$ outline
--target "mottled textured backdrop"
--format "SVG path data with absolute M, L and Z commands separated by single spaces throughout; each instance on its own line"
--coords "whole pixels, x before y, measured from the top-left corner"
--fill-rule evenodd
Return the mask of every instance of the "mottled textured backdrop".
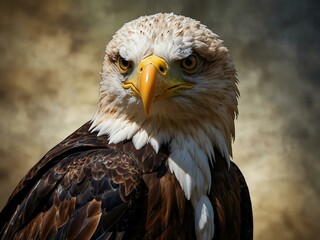
M 236 123 L 236 140 L 234 144 L 234 158 L 244 173 L 251 191 L 254 210 L 256 239 L 263 240 L 315 239 L 319 236 L 320 208 L 320 141 L 319 137 L 320 123 L 320 6 L 319 1 L 266 0 L 262 1 L 246 0 L 205 1 L 175 0 L 149 1 L 127 1 L 123 0 L 101 1 L 67 1 L 63 0 L 49 1 L 7 1 L 0 3 L 0 148 L 0 208 L 2 208 L 14 187 L 27 171 L 52 147 L 93 116 L 97 100 L 101 67 L 105 45 L 111 38 L 114 32 L 126 22 L 139 16 L 159 12 L 174 12 L 198 19 L 223 38 L 233 57 L 239 73 L 241 96 L 239 104 L 240 115 Z

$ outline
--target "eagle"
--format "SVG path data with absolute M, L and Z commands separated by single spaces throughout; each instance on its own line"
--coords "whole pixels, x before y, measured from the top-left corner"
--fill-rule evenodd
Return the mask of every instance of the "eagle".
M 238 114 L 238 99 L 239 95 L 237 74 L 231 57 L 221 38 L 198 21 L 191 18 L 170 13 L 159 13 L 148 16 L 143 16 L 126 24 L 117 31 L 106 47 L 101 74 L 98 106 L 94 117 L 48 152 L 25 176 L 16 187 L 0 214 L 0 236 L 1 240 L 22 239 L 66 239 L 73 240 L 99 239 L 217 239 L 253 239 L 253 221 L 250 194 L 244 177 L 232 158 L 232 145 L 235 135 L 234 121 Z

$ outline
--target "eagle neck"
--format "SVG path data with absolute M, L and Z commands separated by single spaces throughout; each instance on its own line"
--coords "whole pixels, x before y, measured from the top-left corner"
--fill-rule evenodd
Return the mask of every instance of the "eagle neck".
M 211 188 L 212 182 L 210 166 L 215 159 L 215 154 L 214 149 L 217 149 L 226 160 L 229 167 L 230 165 L 230 154 L 228 150 L 228 145 L 222 132 L 211 123 L 203 121 L 202 124 L 183 129 L 157 128 L 151 125 L 142 125 L 119 118 L 100 121 L 97 118 L 92 121 L 91 131 L 98 131 L 98 135 L 109 134 L 109 143 L 117 143 L 124 140 L 131 140 L 137 150 L 149 143 L 157 153 L 163 144 L 169 144 L 170 152 L 168 159 L 168 165 L 170 170 L 175 176 L 184 192 L 186 199 L 191 200 L 195 213 L 195 231 L 198 239 L 212 239 L 214 235 L 214 213 L 212 204 L 208 196 Z

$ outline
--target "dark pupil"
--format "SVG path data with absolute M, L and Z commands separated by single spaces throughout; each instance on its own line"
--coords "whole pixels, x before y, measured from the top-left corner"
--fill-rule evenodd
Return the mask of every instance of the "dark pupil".
M 122 59 L 122 64 L 125 68 L 126 67 L 129 65 L 129 62 L 124 59 Z
M 185 61 L 185 65 L 188 66 L 192 66 L 193 62 L 194 61 L 190 58 L 187 58 Z

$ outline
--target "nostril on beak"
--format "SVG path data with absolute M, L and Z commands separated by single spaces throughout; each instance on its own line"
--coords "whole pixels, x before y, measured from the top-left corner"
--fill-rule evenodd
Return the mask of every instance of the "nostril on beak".
M 161 74 L 165 75 L 163 74 L 167 74 L 166 73 L 168 69 L 169 68 L 165 65 L 167 64 L 161 63 L 158 65 L 158 70 Z

